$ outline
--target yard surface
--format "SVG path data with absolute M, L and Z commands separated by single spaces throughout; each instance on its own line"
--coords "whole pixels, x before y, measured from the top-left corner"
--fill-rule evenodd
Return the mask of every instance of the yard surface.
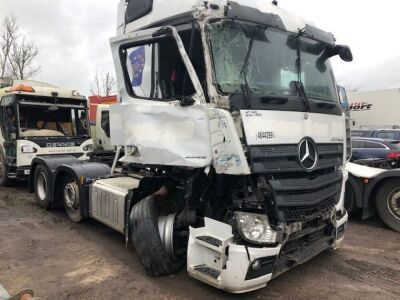
M 238 296 L 228 294 L 191 279 L 184 270 L 173 276 L 157 278 L 147 277 L 132 247 L 125 249 L 123 236 L 94 221 L 88 221 L 82 224 L 75 224 L 69 221 L 62 210 L 48 212 L 37 207 L 32 196 L 27 193 L 26 188 L 21 185 L 13 188 L 0 188 L 0 283 L 12 293 L 26 287 L 34 289 L 36 295 L 42 299 L 219 299 L 227 298 L 242 299 L 248 298 L 257 299 L 313 299 L 317 298 L 344 299 L 400 299 L 400 234 L 389 229 L 377 218 L 365 221 L 354 218 L 350 222 L 345 243 L 340 250 L 333 252 L 325 252 L 305 264 L 290 271 L 273 280 L 267 287 L 255 292 Z

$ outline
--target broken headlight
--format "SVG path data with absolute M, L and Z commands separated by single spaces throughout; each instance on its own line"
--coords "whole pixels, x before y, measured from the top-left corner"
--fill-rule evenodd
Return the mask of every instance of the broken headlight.
M 235 212 L 236 226 L 241 237 L 246 241 L 250 243 L 257 244 L 273 244 L 277 242 L 277 232 L 270 226 L 268 218 L 266 215 L 250 213 L 240 212 Z

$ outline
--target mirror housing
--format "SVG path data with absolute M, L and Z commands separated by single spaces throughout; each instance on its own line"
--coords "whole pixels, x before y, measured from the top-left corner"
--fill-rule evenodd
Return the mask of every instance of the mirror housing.
M 325 63 L 328 59 L 334 56 L 339 55 L 339 56 L 343 61 L 348 62 L 352 62 L 353 58 L 352 52 L 349 46 L 343 45 L 334 45 L 336 46 L 327 47 L 323 53 L 320 56 L 316 63 L 317 68 L 322 72 L 325 72 L 326 68 Z
M 339 56 L 342 60 L 346 62 L 350 62 L 353 61 L 353 55 L 351 50 L 349 46 L 343 45 L 336 45 L 335 47 L 335 51 L 336 49 Z

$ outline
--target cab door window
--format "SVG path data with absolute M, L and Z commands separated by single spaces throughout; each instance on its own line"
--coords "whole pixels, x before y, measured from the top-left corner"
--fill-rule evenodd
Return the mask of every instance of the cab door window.
M 16 115 L 14 106 L 6 106 L 3 111 L 4 125 L 4 129 L 5 139 L 8 141 L 12 141 L 16 140 L 17 136 L 16 137 L 17 130 L 17 126 Z
M 123 46 L 120 53 L 123 64 L 127 88 L 132 97 L 163 101 L 169 101 L 181 99 L 195 95 L 195 89 L 183 62 L 175 40 L 171 37 L 162 37 L 164 38 L 154 39 L 144 44 L 144 42 L 138 44 Z

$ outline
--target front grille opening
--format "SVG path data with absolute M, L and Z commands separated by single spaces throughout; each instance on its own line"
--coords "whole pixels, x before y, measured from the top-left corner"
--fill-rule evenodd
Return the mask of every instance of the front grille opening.
M 332 209 L 335 197 L 332 197 L 318 204 L 313 206 L 291 207 L 280 207 L 279 209 L 283 215 L 285 220 L 289 222 L 304 221 L 315 218 L 315 215 L 319 215 Z

